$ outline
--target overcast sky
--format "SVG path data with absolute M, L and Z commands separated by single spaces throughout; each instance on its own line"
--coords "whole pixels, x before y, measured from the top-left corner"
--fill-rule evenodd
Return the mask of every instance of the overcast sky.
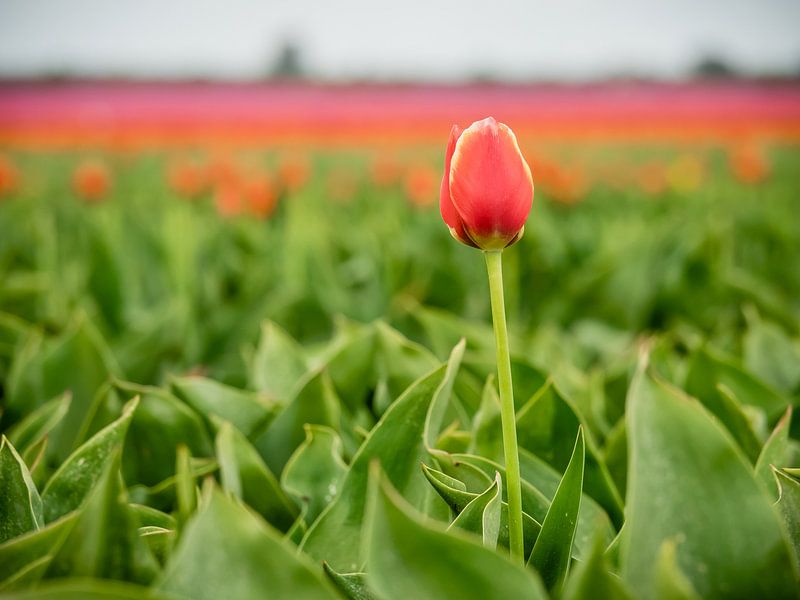
M 479 73 L 508 78 L 551 77 L 581 79 L 626 72 L 672 77 L 682 75 L 703 56 L 716 55 L 747 71 L 800 71 L 800 0 L 492 0 L 486 3 L 473 0 L 317 0 L 0 0 L 0 75 L 11 76 L 64 72 L 87 75 L 169 76 L 245 78 L 262 76 L 270 67 L 284 41 L 293 40 L 301 48 L 303 63 L 312 74 L 330 79 L 359 77 L 436 79 L 455 80 Z

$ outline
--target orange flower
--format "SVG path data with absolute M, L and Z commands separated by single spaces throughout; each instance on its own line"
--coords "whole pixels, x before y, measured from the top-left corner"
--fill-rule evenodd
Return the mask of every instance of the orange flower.
M 452 128 L 446 152 L 445 169 L 440 189 L 440 208 L 443 219 L 456 239 L 465 244 L 485 250 L 498 250 L 513 244 L 522 236 L 525 222 L 531 209 L 533 196 L 533 183 L 530 169 L 520 151 L 515 135 L 506 125 L 489 117 L 474 123 L 463 132 L 456 124 Z
M 730 150 L 728 154 L 728 160 L 730 169 L 736 179 L 742 183 L 752 185 L 759 183 L 767 179 L 770 172 L 770 166 L 767 158 L 764 153 L 759 147 L 752 145 L 747 145 Z
M 13 194 L 17 189 L 19 181 L 19 172 L 15 164 L 8 158 L 0 155 L 0 197 Z
M 282 188 L 287 192 L 291 194 L 298 192 L 305 186 L 309 179 L 311 170 L 308 159 L 305 155 L 299 154 L 290 154 L 282 157 L 278 169 L 278 175 Z
M 662 194 L 666 191 L 667 185 L 666 175 L 664 166 L 661 162 L 652 161 L 641 166 L 638 172 L 638 181 L 640 189 L 649 196 L 657 196 Z
M 552 186 L 549 191 L 553 199 L 560 203 L 569 205 L 577 203 L 584 198 L 588 188 L 588 183 L 584 172 L 579 168 L 575 166 L 562 167 L 555 171 Z
M 385 153 L 375 156 L 370 167 L 370 171 L 371 179 L 374 185 L 380 188 L 387 188 L 396 184 L 402 174 L 402 167 L 395 158 Z
M 111 174 L 106 164 L 98 160 L 86 160 L 77 167 L 73 175 L 73 188 L 75 193 L 86 201 L 92 203 L 101 201 L 106 197 L 110 190 L 111 186 Z
M 421 207 L 426 207 L 436 202 L 437 176 L 437 172 L 429 165 L 421 164 L 410 167 L 404 178 L 404 189 L 407 196 L 414 206 Z
M 268 218 L 273 212 L 276 206 L 277 200 L 277 195 L 274 180 L 267 172 L 259 171 L 247 178 L 243 184 L 243 195 L 246 203 L 251 213 L 260 218 Z
M 200 195 L 206 190 L 207 182 L 207 178 L 205 169 L 197 163 L 183 159 L 176 159 L 169 164 L 167 172 L 167 178 L 170 188 L 177 194 L 185 198 L 195 198 Z
M 214 199 L 217 210 L 220 215 L 224 217 L 233 217 L 242 214 L 245 208 L 245 204 L 241 188 L 238 183 L 230 181 L 226 181 L 218 184 L 214 190 Z

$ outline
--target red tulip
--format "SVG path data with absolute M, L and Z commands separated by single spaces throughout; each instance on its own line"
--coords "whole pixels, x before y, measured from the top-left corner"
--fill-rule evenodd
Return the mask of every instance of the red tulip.
M 177 194 L 186 198 L 194 198 L 204 193 L 207 182 L 205 169 L 197 163 L 183 159 L 176 159 L 169 164 L 167 172 L 167 177 L 170 188 Z
M 407 196 L 413 205 L 419 207 L 424 207 L 432 205 L 435 201 L 437 174 L 435 169 L 428 165 L 421 164 L 412 166 L 407 172 L 404 178 L 404 189 Z
M 770 170 L 770 166 L 767 158 L 763 152 L 758 146 L 749 145 L 736 148 L 729 151 L 728 158 L 730 169 L 738 181 L 747 184 L 757 184 L 765 180 L 769 176 Z
M 264 219 L 269 217 L 273 212 L 276 206 L 277 198 L 275 187 L 275 183 L 269 173 L 262 171 L 257 171 L 250 176 L 243 184 L 243 194 L 250 211 L 254 216 Z
M 10 195 L 16 191 L 18 185 L 19 173 L 16 167 L 12 161 L 0 155 L 0 198 L 6 195 Z
M 513 244 L 522 236 L 525 222 L 530 211 L 533 197 L 533 183 L 530 169 L 522 155 L 513 132 L 505 125 L 490 117 L 476 122 L 463 131 L 455 124 L 452 128 L 446 154 L 445 171 L 440 190 L 440 208 L 443 219 L 454 237 L 465 244 L 485 250 L 498 250 Z
M 100 202 L 105 198 L 109 191 L 111 186 L 111 174 L 107 166 L 103 162 L 95 160 L 87 160 L 80 164 L 76 169 L 73 176 L 73 186 L 75 193 L 86 201 L 92 203 Z

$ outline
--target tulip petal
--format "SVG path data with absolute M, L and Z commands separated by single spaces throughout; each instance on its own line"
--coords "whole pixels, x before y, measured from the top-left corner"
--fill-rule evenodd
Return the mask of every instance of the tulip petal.
M 531 209 L 533 194 L 533 184 L 530 170 L 521 153 L 513 132 L 505 125 L 490 117 L 474 123 L 462 133 L 458 139 L 451 160 L 449 172 L 449 188 L 452 204 L 464 227 L 465 233 L 483 249 L 501 249 L 516 237 L 522 228 Z
M 445 160 L 444 172 L 440 188 L 440 210 L 443 220 L 448 226 L 453 237 L 461 242 L 471 246 L 476 247 L 466 234 L 460 218 L 452 202 L 449 186 L 451 162 L 457 142 L 462 132 L 459 126 L 454 124 L 451 129 L 450 135 L 446 151 Z

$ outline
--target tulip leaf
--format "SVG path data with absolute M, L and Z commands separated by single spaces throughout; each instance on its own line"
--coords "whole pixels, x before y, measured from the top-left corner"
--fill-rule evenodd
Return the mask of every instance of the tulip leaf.
M 39 529 L 14 538 L 0 545 L 0 582 L 5 582 L 27 568 L 31 564 L 44 562 L 48 564 L 76 522 L 78 513 L 74 512 L 62 518 Z
M 604 462 L 587 432 L 587 423 L 576 406 L 559 391 L 552 380 L 548 380 L 518 412 L 516 418 L 520 447 L 526 449 L 551 465 L 559 472 L 563 472 L 570 459 L 573 449 L 572 441 L 577 435 L 579 426 L 583 425 L 585 435 L 587 435 L 584 492 L 592 496 L 612 518 L 616 526 L 620 526 L 623 519 L 623 504 L 622 499 Z
M 659 550 L 656 567 L 655 596 L 658 600 L 700 600 L 700 597 L 695 590 L 692 583 L 680 569 L 676 559 L 676 539 L 666 539 Z
M 35 405 L 69 391 L 72 398 L 66 414 L 54 429 L 49 451 L 59 460 L 64 460 L 74 449 L 97 390 L 118 368 L 111 353 L 101 335 L 85 315 L 79 314 L 59 338 L 43 342 L 41 350 L 32 360 L 24 376 L 10 384 L 9 407 L 19 411 L 24 404 L 31 402 Z
M 644 599 L 654 597 L 658 553 L 666 539 L 677 539 L 676 563 L 702 598 L 743 597 L 793 598 L 796 584 L 794 569 L 780 523 L 752 469 L 727 431 L 697 402 L 666 383 L 652 379 L 641 365 L 629 389 L 627 423 L 631 462 L 626 508 L 628 512 L 621 549 L 622 575 L 636 594 Z
M 240 390 L 203 377 L 181 377 L 171 380 L 171 387 L 177 397 L 189 404 L 192 408 L 212 422 L 212 416 L 231 422 L 236 427 L 245 435 L 249 437 L 264 428 L 276 414 L 277 406 L 258 394 Z
M 123 469 L 126 480 L 149 486 L 156 485 L 173 475 L 176 462 L 176 449 L 181 443 L 186 446 L 193 457 L 209 457 L 213 455 L 213 447 L 205 424 L 200 416 L 188 406 L 163 389 L 118 382 L 117 385 L 123 392 L 140 394 L 141 400 L 130 424 L 129 433 L 125 442 L 123 458 Z
M 486 506 L 493 497 L 491 493 L 494 483 L 486 491 L 490 493 L 477 494 L 466 491 L 466 486 L 461 482 L 423 464 L 423 472 L 430 483 L 440 496 L 448 505 L 456 517 L 450 525 L 473 533 L 479 536 L 483 536 L 483 517 Z M 523 536 L 525 557 L 529 556 L 540 530 L 540 524 L 523 511 Z M 508 516 L 508 503 L 502 500 L 497 544 L 503 548 L 508 549 L 509 545 Z M 497 486 L 503 485 L 501 479 Z
M 761 320 L 756 312 L 753 310 L 745 313 L 748 323 L 748 328 L 743 338 L 744 364 L 748 370 L 776 389 L 785 393 L 792 393 L 800 384 L 800 350 L 780 327 L 772 323 Z
M 11 539 L 28 532 L 40 529 L 44 525 L 42 501 L 25 463 L 7 438 L 4 435 L 0 441 L 0 505 L 0 544 Z
M 787 408 L 788 400 L 764 383 L 736 366 L 729 360 L 713 355 L 705 348 L 694 353 L 691 358 L 685 384 L 686 392 L 701 401 L 712 413 L 717 414 L 716 405 L 719 400 L 719 384 L 724 385 L 740 402 L 763 410 L 769 420 L 776 418 Z M 725 424 L 725 419 L 717 415 Z
M 562 477 L 548 465 L 523 449 L 520 453 L 520 462 L 522 481 L 522 496 L 523 510 L 538 522 L 543 522 Z M 590 497 L 583 494 L 579 514 L 573 553 L 576 558 L 582 558 L 591 548 L 591 541 L 598 526 L 602 528 L 606 540 L 610 541 L 614 535 L 614 531 L 607 515 Z M 505 481 L 505 469 L 500 465 L 479 456 L 460 454 L 449 456 L 449 461 L 440 456 L 440 462 L 444 471 L 455 477 L 473 476 L 472 470 L 479 470 L 487 479 L 487 486 L 490 473 L 499 472 Z
M 581 501 L 585 458 L 585 447 L 582 425 L 578 430 L 577 438 L 572 456 L 544 519 L 528 563 L 538 570 L 546 587 L 557 595 L 560 591 L 566 578 L 576 532 Z
M 382 414 L 391 402 L 400 396 L 412 383 L 418 379 L 420 373 L 425 373 L 436 367 L 440 361 L 427 348 L 408 339 L 399 332 L 382 321 L 377 321 L 376 328 L 374 367 L 376 379 L 384 379 L 387 387 L 386 405 L 376 407 L 378 414 Z
M 64 580 L 44 583 L 31 590 L 23 590 L 3 595 L 4 600 L 144 600 L 175 600 L 173 596 L 163 595 L 149 588 L 122 582 L 96 579 L 80 579 L 70 580 Z
M 42 441 L 61 421 L 67 412 L 71 401 L 70 393 L 65 393 L 47 402 L 29 414 L 22 420 L 9 429 L 7 437 L 23 456 L 29 449 Z
M 341 574 L 336 572 L 325 562 L 323 562 L 324 572 L 342 595 L 349 600 L 378 600 L 370 591 L 367 585 L 365 573 L 347 573 Z
M 329 377 L 325 370 L 316 370 L 308 373 L 299 384 L 299 390 L 296 395 L 271 422 L 265 431 L 256 438 L 253 443 L 272 472 L 279 476 L 289 458 L 306 437 L 304 427 L 307 423 L 337 427 L 340 421 L 340 403 Z
M 612 573 L 605 553 L 606 545 L 602 535 L 596 535 L 591 546 L 591 550 L 585 557 L 584 561 L 576 561 L 571 569 L 560 598 L 562 600 L 633 600 L 632 596 L 618 576 Z
M 800 568 L 800 481 L 783 469 L 772 469 L 773 473 L 778 486 L 779 496 L 776 506 L 783 520 L 794 555 L 795 562 Z
M 298 515 L 298 509 L 283 490 L 273 474 L 265 464 L 258 453 L 240 431 L 225 421 L 219 428 L 216 440 L 217 452 L 223 489 L 244 501 L 278 530 L 284 532 L 292 526 Z
M 454 353 L 451 361 L 413 383 L 387 410 L 354 457 L 342 483 L 340 493 L 309 529 L 300 547 L 315 560 L 326 560 L 336 571 L 353 572 L 361 567 L 360 540 L 367 492 L 368 470 L 371 461 L 378 461 L 392 484 L 415 506 L 423 508 L 429 501 L 430 487 L 418 471 L 418 466 L 427 456 L 423 436 L 429 405 L 440 391 L 449 389 L 458 369 L 460 354 Z
M 378 596 L 387 600 L 459 598 L 465 600 L 519 598 L 547 598 L 540 582 L 533 572 L 513 564 L 509 559 L 460 534 L 457 530 L 445 531 L 431 522 L 422 523 L 421 518 L 380 473 L 379 468 L 374 468 L 370 483 L 368 515 L 364 531 L 364 543 L 367 561 L 367 583 Z
M 298 382 L 307 370 L 306 362 L 302 349 L 288 333 L 272 321 L 266 321 L 261 328 L 261 336 L 250 366 L 249 380 L 251 388 L 263 393 L 269 397 L 281 400 L 288 400 L 294 396 Z
M 225 598 L 229 600 L 249 600 L 255 597 L 264 597 L 289 600 L 294 598 L 333 599 L 337 597 L 335 591 L 323 578 L 320 572 L 288 542 L 281 539 L 279 534 L 252 512 L 217 489 L 212 489 L 205 505 L 190 521 L 155 586 L 158 590 L 181 597 L 199 600 Z
M 472 437 L 468 452 L 472 454 L 476 454 L 498 462 L 503 460 L 502 429 L 501 425 L 500 406 L 494 375 L 490 375 L 486 380 L 482 393 L 480 406 L 472 421 Z
M 776 483 L 772 470 L 772 466 L 780 468 L 786 466 L 785 462 L 787 457 L 789 438 L 789 433 L 792 415 L 791 406 L 779 421 L 762 448 L 755 466 L 755 473 L 768 490 L 772 492 L 774 499 L 778 498 Z
M 486 491 L 475 498 L 468 504 L 463 509 L 453 521 L 450 526 L 475 533 L 481 536 L 484 546 L 493 550 L 497 547 L 501 524 L 502 493 L 501 491 L 502 481 L 498 473 L 496 479 Z
M 126 404 L 119 418 L 98 432 L 71 454 L 49 480 L 42 494 L 46 521 L 50 522 L 79 507 L 95 485 L 104 470 L 122 447 L 133 416 L 139 404 L 139 398 L 134 398 Z
M 149 583 L 156 574 L 157 564 L 147 545 L 138 535 L 139 523 L 135 512 L 128 507 L 126 490 L 121 486 L 120 467 L 120 452 L 118 448 L 112 452 L 111 459 L 104 462 L 101 474 L 79 511 L 77 518 L 49 565 L 46 577 L 53 578 L 69 576 L 117 579 L 145 584 Z
M 282 487 L 309 506 L 305 517 L 309 523 L 313 523 L 325 507 L 331 503 L 338 493 L 340 483 L 347 471 L 347 466 L 341 458 L 341 441 L 335 430 L 328 427 L 317 425 L 305 425 L 306 438 L 288 461 L 281 477 Z
M 187 447 L 183 444 L 179 444 L 176 451 L 176 465 L 175 486 L 178 522 L 183 525 L 195 510 L 197 506 L 197 495 L 195 478 L 191 466 L 191 456 Z

